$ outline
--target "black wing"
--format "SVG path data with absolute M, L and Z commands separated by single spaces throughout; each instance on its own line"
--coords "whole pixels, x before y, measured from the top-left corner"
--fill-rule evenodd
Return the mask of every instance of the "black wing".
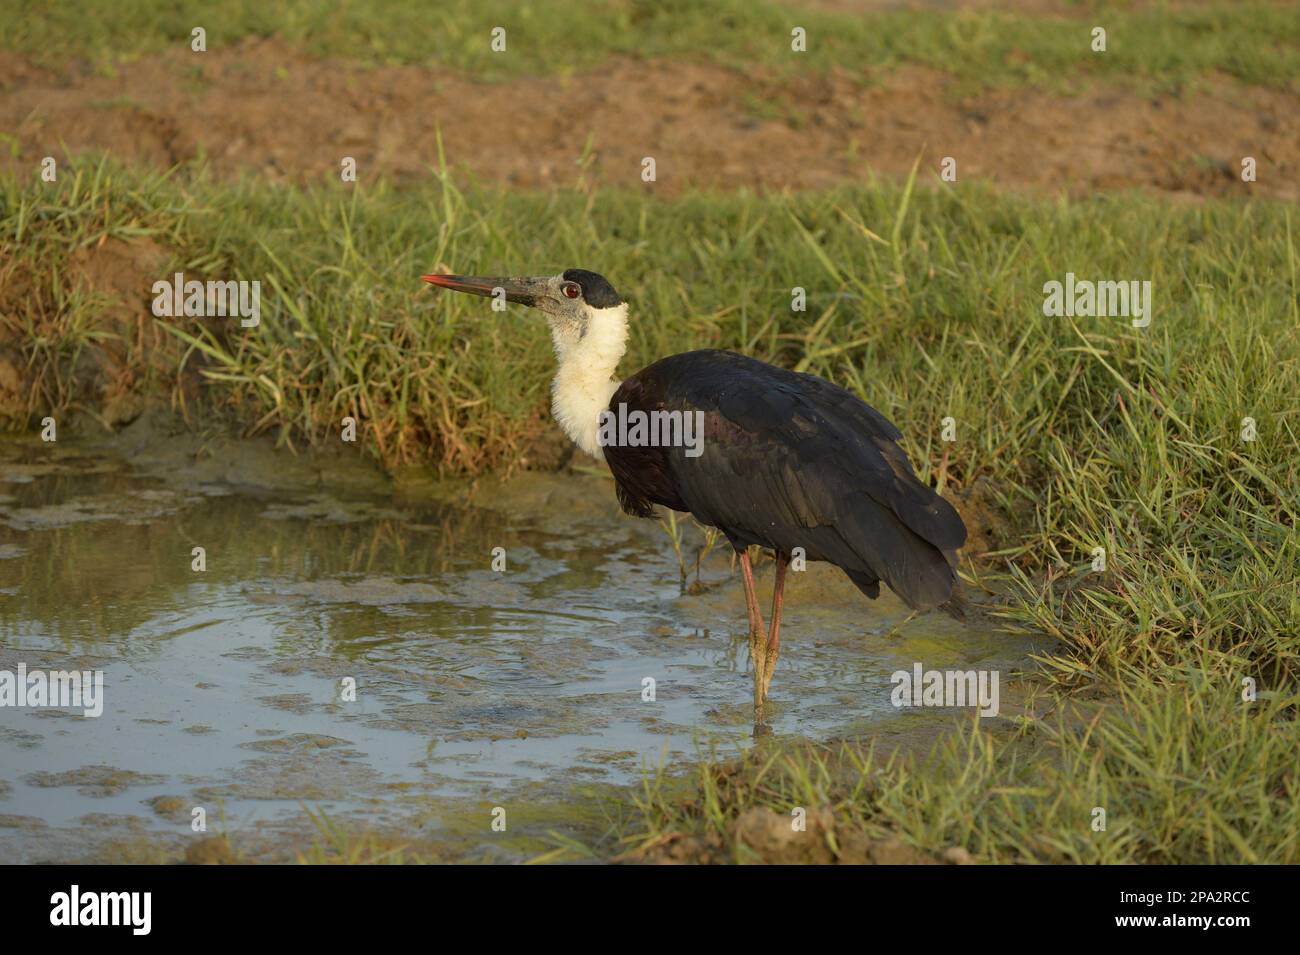
M 953 594 L 955 551 L 965 543 L 966 529 L 954 508 L 917 479 L 897 440 L 902 434 L 885 417 L 851 393 L 813 375 L 792 372 L 731 352 L 704 349 L 663 359 L 626 380 L 611 398 L 610 410 L 701 412 L 703 419 L 703 453 L 691 458 L 683 448 L 608 446 L 604 450 L 617 482 L 620 501 L 628 513 L 648 517 L 656 504 L 691 513 L 703 523 L 720 528 L 735 546 L 760 545 L 788 553 L 801 546 L 808 559 L 829 561 L 841 567 L 867 596 L 876 596 L 881 579 L 913 608 L 927 609 L 945 602 Z

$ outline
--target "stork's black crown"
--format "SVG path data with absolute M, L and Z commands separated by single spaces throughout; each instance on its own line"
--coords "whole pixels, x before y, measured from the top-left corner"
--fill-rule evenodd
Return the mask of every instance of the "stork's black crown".
M 584 301 L 595 308 L 607 308 L 619 305 L 623 301 L 615 289 L 602 275 L 589 271 L 575 268 L 566 270 L 562 275 L 565 280 L 577 283 L 581 287 Z

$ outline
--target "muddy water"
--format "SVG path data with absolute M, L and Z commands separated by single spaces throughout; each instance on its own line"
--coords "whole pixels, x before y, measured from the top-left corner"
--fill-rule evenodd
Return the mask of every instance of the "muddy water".
M 5 861 L 176 858 L 191 844 L 193 810 L 204 809 L 209 827 L 290 858 L 312 842 L 306 809 L 349 827 L 437 837 L 454 832 L 508 858 L 524 852 L 491 829 L 491 808 L 502 807 L 538 832 L 565 830 L 592 787 L 639 781 L 645 767 L 686 761 L 707 745 L 748 746 L 752 725 L 741 590 L 721 554 L 703 561 L 700 592 L 684 595 L 670 539 L 656 524 L 619 515 L 608 480 L 595 474 L 545 475 L 471 487 L 415 481 L 392 485 L 347 462 L 308 463 L 287 453 L 195 440 L 132 442 L 129 436 L 108 446 L 0 440 L 0 670 L 101 670 L 105 684 L 102 716 L 54 707 L 0 707 L 0 857 Z M 831 570 L 793 574 L 769 721 L 779 736 L 879 735 L 906 738 L 951 717 L 951 711 L 895 709 L 888 674 L 913 665 L 997 668 L 1005 681 L 1030 650 L 1026 641 L 928 615 L 890 634 L 906 610 L 888 598 L 870 605 Z M 206 569 L 194 569 L 196 546 L 205 550 Z

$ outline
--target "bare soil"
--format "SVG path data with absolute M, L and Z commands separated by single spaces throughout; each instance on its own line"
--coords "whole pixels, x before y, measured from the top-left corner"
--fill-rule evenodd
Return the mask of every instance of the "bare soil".
M 935 179 L 941 157 L 955 157 L 959 181 L 984 180 L 1001 187 L 1076 194 L 1129 187 L 1191 197 L 1252 194 L 1295 199 L 1300 181 L 1300 95 L 1213 78 L 1176 94 L 1146 94 L 1094 83 L 1071 94 L 1021 87 L 962 94 L 951 78 L 930 69 L 909 68 L 880 75 L 844 71 L 783 77 L 698 63 L 615 60 L 590 73 L 489 82 L 415 66 L 373 68 L 307 57 L 274 40 L 250 40 L 228 50 L 168 53 L 123 64 L 111 78 L 78 64 L 56 74 L 17 54 L 0 54 L 0 125 L 18 144 L 0 164 L 35 174 L 41 158 L 93 150 L 162 168 L 203 157 L 218 175 L 255 174 L 275 181 L 338 183 L 342 157 L 355 157 L 360 180 L 424 178 L 437 163 L 437 137 L 440 130 L 449 162 L 482 181 L 517 187 L 571 186 L 580 180 L 674 193 L 690 188 L 817 189 L 877 174 L 901 178 L 920 155 L 925 180 Z M 1258 182 L 1240 181 L 1241 158 L 1258 161 Z M 655 158 L 657 182 L 641 182 L 642 159 Z M 593 155 L 585 169 L 579 163 L 590 135 Z
M 791 819 L 765 807 L 756 807 L 745 811 L 730 827 L 731 834 L 752 863 L 774 865 L 862 865 L 867 864 L 898 865 L 968 864 L 974 861 L 963 849 L 953 849 L 941 859 L 929 855 L 895 838 L 871 840 L 861 830 L 836 825 L 833 815 L 827 807 L 808 814 L 807 829 L 796 831 L 791 824 Z M 661 836 L 643 848 L 618 857 L 618 862 L 645 864 L 720 864 L 730 860 L 731 853 L 717 833 L 700 836 L 672 831 Z

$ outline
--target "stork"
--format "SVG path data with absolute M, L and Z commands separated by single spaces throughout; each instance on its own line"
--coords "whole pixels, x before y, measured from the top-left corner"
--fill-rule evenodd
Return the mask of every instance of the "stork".
M 739 555 L 749 622 L 749 642 L 756 723 L 760 722 L 779 653 L 783 589 L 792 553 L 800 547 L 807 560 L 827 561 L 839 567 L 866 597 L 876 599 L 882 580 L 915 612 L 937 607 L 959 617 L 961 604 L 955 569 L 957 551 L 966 541 L 966 527 L 953 507 L 918 478 L 897 442 L 902 433 L 884 416 L 848 391 L 812 374 L 792 372 L 727 350 L 697 350 L 662 358 L 621 382 L 613 376 L 627 346 L 628 306 L 605 277 L 587 270 L 569 269 L 555 276 L 515 278 L 430 274 L 422 279 L 439 287 L 526 305 L 546 316 L 558 365 L 552 385 L 552 413 L 564 432 L 584 452 L 609 464 L 623 511 L 649 518 L 657 505 L 693 515 L 700 523 L 719 529 Z M 703 425 L 699 444 L 692 448 L 649 439 L 610 441 L 608 414 L 671 412 L 693 415 Z M 775 579 L 769 629 L 765 626 L 757 598 L 749 549 L 755 546 L 774 551 Z

